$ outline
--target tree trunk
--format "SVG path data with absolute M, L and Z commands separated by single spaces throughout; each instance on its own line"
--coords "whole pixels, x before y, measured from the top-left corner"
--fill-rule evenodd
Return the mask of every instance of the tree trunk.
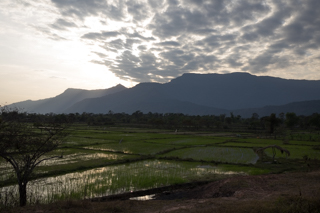
M 19 186 L 20 203 L 20 206 L 26 206 L 27 200 L 27 196 L 26 191 L 27 193 L 26 186 L 27 188 L 27 183 L 20 183 Z

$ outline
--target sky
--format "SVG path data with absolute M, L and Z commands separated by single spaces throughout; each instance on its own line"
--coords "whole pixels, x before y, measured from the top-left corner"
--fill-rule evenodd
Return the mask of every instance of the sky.
M 141 82 L 154 82 L 165 83 L 185 73 L 220 73 L 245 72 L 261 76 L 271 76 L 292 79 L 320 80 L 320 0 L 315 0 L 0 0 L 0 105 L 10 104 L 18 101 L 43 99 L 56 96 L 68 88 L 95 89 L 104 89 L 120 84 L 131 87 Z

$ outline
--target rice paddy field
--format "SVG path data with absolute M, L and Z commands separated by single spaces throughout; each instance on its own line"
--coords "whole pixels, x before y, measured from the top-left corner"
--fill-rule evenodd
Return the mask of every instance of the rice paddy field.
M 312 164 L 318 165 L 320 158 L 320 140 L 308 140 L 309 136 L 299 134 L 295 137 L 286 141 L 260 138 L 253 134 L 246 134 L 244 138 L 235 133 L 217 134 L 210 132 L 193 132 L 177 132 L 173 130 L 141 129 L 136 128 L 96 127 L 80 125 L 74 126 L 72 132 L 61 147 L 53 152 L 46 155 L 49 156 L 59 155 L 63 157 L 42 162 L 35 170 L 35 178 L 28 183 L 28 203 L 50 203 L 58 200 L 75 199 L 84 199 L 122 193 L 196 181 L 206 181 L 219 179 L 227 176 L 240 174 L 251 175 L 265 174 L 307 169 Z M 16 185 L 15 175 L 10 165 L 0 158 L 0 206 L 15 205 L 18 200 L 18 189 Z M 257 154 L 256 150 L 271 145 L 280 146 L 290 152 L 290 156 L 283 155 L 280 151 L 276 150 L 275 162 L 272 160 L 273 152 L 271 148 L 265 150 L 262 156 Z

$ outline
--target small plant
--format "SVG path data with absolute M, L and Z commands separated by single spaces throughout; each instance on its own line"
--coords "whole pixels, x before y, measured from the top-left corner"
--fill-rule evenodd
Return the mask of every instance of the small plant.
M 280 150 L 281 154 L 285 153 L 287 158 L 289 155 L 290 157 L 290 152 L 288 150 L 281 147 L 277 145 L 271 145 L 269 146 L 268 146 L 258 149 L 255 150 L 256 154 L 257 152 L 259 156 L 262 156 L 265 149 L 270 148 L 272 148 L 273 158 L 272 156 L 272 161 L 275 162 L 276 150 L 276 149 Z
M 311 159 L 307 156 L 309 155 L 304 155 L 303 158 L 305 162 L 309 160 Z
M 320 146 L 313 146 L 312 148 L 315 150 L 320 150 Z

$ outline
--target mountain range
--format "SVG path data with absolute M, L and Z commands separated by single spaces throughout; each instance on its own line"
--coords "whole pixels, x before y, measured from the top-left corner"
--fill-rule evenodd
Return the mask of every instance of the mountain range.
M 61 94 L 55 97 L 34 101 L 29 100 L 16 103 L 8 106 L 21 108 L 28 112 L 39 113 L 80 113 L 84 112 L 91 113 L 106 113 L 110 111 L 117 113 L 125 112 L 130 114 L 138 110 L 145 113 L 151 112 L 164 113 L 182 113 L 192 115 L 203 115 L 212 114 L 216 115 L 233 113 L 235 115 L 240 115 L 243 117 L 251 117 L 252 113 L 257 113 L 261 116 L 270 115 L 271 113 L 294 112 L 299 115 L 310 115 L 313 113 L 320 113 L 320 80 L 295 80 L 264 76 L 257 76 L 246 73 L 214 74 L 196 74 L 188 73 L 174 79 L 167 83 L 162 84 L 158 83 L 141 83 L 131 88 L 127 88 L 121 85 L 116 86 L 108 89 L 96 90 L 68 89 Z

